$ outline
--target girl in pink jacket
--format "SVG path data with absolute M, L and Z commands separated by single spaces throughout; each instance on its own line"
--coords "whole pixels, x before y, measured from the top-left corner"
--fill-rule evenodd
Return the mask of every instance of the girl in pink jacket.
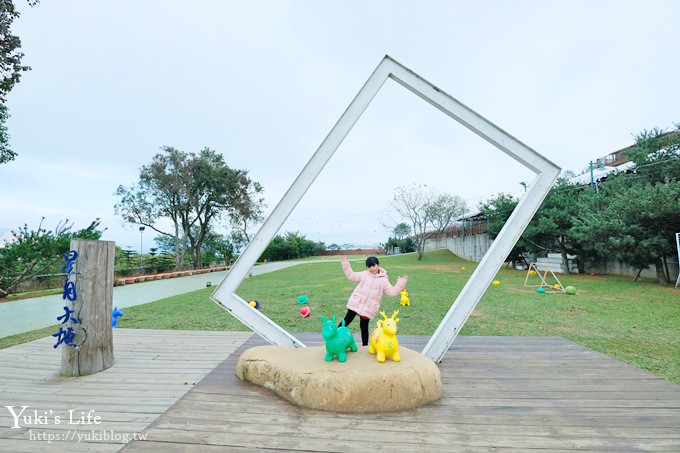
M 360 326 L 363 346 L 367 346 L 369 338 L 369 321 L 379 313 L 381 300 L 383 293 L 391 297 L 397 296 L 405 287 L 408 280 L 408 276 L 399 277 L 396 284 L 392 286 L 389 281 L 386 271 L 380 267 L 378 258 L 372 256 L 366 259 L 367 270 L 354 273 L 346 256 L 341 258 L 341 264 L 344 272 L 349 280 L 358 283 L 351 295 L 347 304 L 348 311 L 344 319 L 344 325 L 348 326 L 358 313 L 360 317 Z

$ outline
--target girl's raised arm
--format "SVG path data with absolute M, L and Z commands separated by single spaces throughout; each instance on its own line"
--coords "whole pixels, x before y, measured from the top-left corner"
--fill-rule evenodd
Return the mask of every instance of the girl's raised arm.
M 359 282 L 361 279 L 359 273 L 354 272 L 351 267 L 350 263 L 346 256 L 341 257 L 341 264 L 344 272 L 346 276 L 350 281 Z

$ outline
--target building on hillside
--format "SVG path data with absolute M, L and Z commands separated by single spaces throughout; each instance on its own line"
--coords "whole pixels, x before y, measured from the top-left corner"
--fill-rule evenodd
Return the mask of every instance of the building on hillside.
M 585 184 L 596 185 L 606 179 L 608 175 L 614 172 L 627 172 L 632 170 L 634 163 L 629 160 L 628 153 L 637 146 L 631 145 L 608 154 L 590 162 L 590 168 L 583 173 L 571 179 L 571 182 Z M 680 137 L 680 131 L 674 130 L 675 131 L 666 132 L 660 135 L 660 138 Z
M 632 146 L 614 152 L 590 162 L 590 168 L 585 172 L 570 179 L 572 183 L 595 186 L 605 180 L 609 174 L 623 171 L 627 172 L 635 165 L 627 158 L 626 151 L 632 148 Z

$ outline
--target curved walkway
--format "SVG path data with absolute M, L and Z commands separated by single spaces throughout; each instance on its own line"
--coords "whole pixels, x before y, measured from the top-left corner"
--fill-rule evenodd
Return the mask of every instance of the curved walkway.
M 123 308 L 152 302 L 169 297 L 198 290 L 206 287 L 209 281 L 214 287 L 225 278 L 228 271 L 220 271 L 202 274 L 142 282 L 121 286 L 113 287 L 113 306 Z M 0 338 L 52 326 L 58 324 L 57 317 L 64 314 L 62 294 L 15 301 L 11 302 L 0 303 Z M 251 275 L 258 275 L 309 262 L 277 262 L 254 266 L 251 270 Z

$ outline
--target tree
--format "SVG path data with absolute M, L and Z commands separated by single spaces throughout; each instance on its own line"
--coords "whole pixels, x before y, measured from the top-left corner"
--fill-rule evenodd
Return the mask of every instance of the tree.
M 479 211 L 486 217 L 488 226 L 487 233 L 491 239 L 495 239 L 498 235 L 519 202 L 519 200 L 510 194 L 499 193 L 494 197 L 486 201 L 479 204 Z M 524 241 L 520 238 L 511 251 L 506 259 L 514 264 L 520 262 L 527 264 L 523 254 L 527 249 Z
M 157 257 L 158 253 L 158 248 L 152 247 L 149 250 L 148 255 L 150 256 L 148 266 L 153 267 L 159 266 L 158 265 L 158 261 Z
M 13 0 L 0 0 L 0 164 L 14 160 L 17 154 L 9 148 L 9 135 L 6 126 L 6 122 L 10 115 L 5 104 L 7 96 L 19 81 L 23 72 L 30 70 L 29 66 L 22 65 L 22 59 L 25 55 L 20 51 L 21 41 L 19 37 L 13 34 L 11 27 L 14 20 L 21 16 L 16 9 Z M 28 3 L 31 7 L 38 3 L 38 0 L 29 0 Z
M 386 251 L 394 250 L 397 246 L 402 253 L 407 253 L 416 251 L 416 245 L 411 237 L 407 237 L 403 239 L 398 239 L 391 236 L 384 245 Z
M 635 163 L 634 173 L 651 184 L 676 182 L 680 180 L 680 123 L 675 124 L 675 130 L 669 132 L 663 129 L 655 128 L 650 131 L 644 130 L 635 137 L 635 145 L 626 153 L 629 160 Z
M 488 234 L 491 239 L 495 239 L 498 235 L 519 202 L 519 200 L 510 194 L 499 193 L 494 197 L 486 201 L 479 204 L 479 208 L 482 214 L 486 217 L 488 226 Z
M 386 251 L 390 251 L 398 247 L 402 253 L 407 253 L 416 251 L 416 246 L 412 238 L 410 237 L 411 233 L 411 227 L 407 224 L 402 222 L 396 225 L 392 231 L 394 237 L 389 237 L 386 243 L 383 245 Z
M 461 197 L 445 194 L 441 194 L 436 190 L 425 185 L 418 185 L 412 184 L 408 186 L 402 186 L 394 189 L 393 199 L 389 204 L 390 208 L 402 219 L 407 220 L 411 225 L 418 253 L 418 259 L 422 260 L 427 239 L 435 234 L 444 232 L 456 217 L 462 216 L 467 209 L 464 201 Z
M 435 233 L 442 233 L 458 218 L 464 216 L 467 211 L 466 203 L 460 196 L 447 194 L 440 194 L 435 197 L 433 201 L 427 209 L 427 214 L 431 220 L 431 224 L 434 229 Z
M 324 242 L 316 242 L 309 240 L 298 232 L 287 232 L 285 236 L 276 235 L 269 244 L 259 259 L 270 259 L 275 261 L 295 259 L 319 255 L 321 251 L 326 249 Z
M 222 252 L 225 260 L 225 264 L 229 266 L 231 265 L 245 245 L 249 242 L 240 232 L 232 231 L 228 236 L 224 237 L 222 244 Z
M 122 255 L 125 257 L 126 267 L 126 269 L 130 269 L 132 266 L 131 261 L 133 256 L 135 256 L 139 253 L 134 250 L 128 249 L 124 250 L 121 250 Z
M 654 215 L 655 232 L 663 239 L 659 242 L 659 251 L 660 259 L 653 263 L 656 267 L 659 280 L 671 281 L 667 258 L 675 254 L 675 233 L 680 222 L 680 210 L 677 206 L 678 197 L 677 193 L 680 182 L 680 123 L 675 123 L 675 130 L 669 132 L 657 129 L 653 132 L 644 131 L 636 137 L 636 144 L 629 153 L 629 158 L 636 163 L 635 174 L 654 186 L 657 193 L 656 199 L 657 209 L 653 211 Z
M 150 165 L 142 167 L 137 185 L 129 188 L 119 186 L 116 193 L 121 199 L 115 206 L 116 213 L 122 215 L 126 222 L 148 226 L 160 234 L 172 237 L 175 243 L 176 265 L 181 268 L 185 254 L 188 250 L 196 268 L 202 268 L 201 247 L 210 228 L 219 217 L 226 216 L 233 220 L 238 218 L 238 224 L 246 231 L 245 224 L 260 217 L 262 200 L 253 198 L 263 190 L 260 184 L 251 180 L 246 170 L 235 170 L 227 166 L 222 155 L 208 148 L 201 150 L 199 154 L 182 152 L 168 146 L 160 148 L 165 152 L 156 155 Z M 162 218 L 170 219 L 175 229 L 171 232 L 163 231 L 158 224 Z
M 189 193 L 189 202 L 196 213 L 196 217 L 199 228 L 196 235 L 191 234 L 189 238 L 192 245 L 192 250 L 197 251 L 195 257 L 198 268 L 202 268 L 201 254 L 198 253 L 213 220 L 225 214 L 231 219 L 231 223 L 235 228 L 238 239 L 242 237 L 249 241 L 248 226 L 252 223 L 262 220 L 262 211 L 264 204 L 263 198 L 256 198 L 263 190 L 261 184 L 250 179 L 247 171 L 231 169 L 225 164 L 223 156 L 205 147 L 194 161 L 195 166 L 191 175 L 193 183 L 192 189 Z
M 266 206 L 262 197 L 257 198 L 263 191 L 262 185 L 247 178 L 246 174 L 238 174 L 237 177 L 241 179 L 241 185 L 235 186 L 234 189 L 240 191 L 239 195 L 232 198 L 234 204 L 230 209 L 229 213 L 232 230 L 247 243 L 251 240 L 250 227 L 262 221 L 263 217 L 263 210 Z
M 69 252 L 71 238 L 99 240 L 104 230 L 99 230 L 100 220 L 96 219 L 87 227 L 76 232 L 71 232 L 73 225 L 67 220 L 58 223 L 53 232 L 42 227 L 43 218 L 36 230 L 30 230 L 26 224 L 16 231 L 12 231 L 13 241 L 4 243 L 0 250 L 0 268 L 2 272 L 0 276 L 0 298 L 3 298 L 16 291 L 19 284 L 24 281 L 48 271 L 54 273 L 58 273 L 64 260 L 63 255 Z
M 115 213 L 121 215 L 125 222 L 141 224 L 150 228 L 162 235 L 168 236 L 173 239 L 176 264 L 177 269 L 182 267 L 187 247 L 187 237 L 185 233 L 191 225 L 187 224 L 186 213 L 188 209 L 188 203 L 181 179 L 182 163 L 186 158 L 186 154 L 168 147 L 164 147 L 166 155 L 160 154 L 155 155 L 150 165 L 142 167 L 138 183 L 134 186 L 127 188 L 121 185 L 117 188 L 116 193 L 121 199 L 114 207 Z M 174 231 L 170 233 L 163 230 L 156 226 L 156 222 L 163 218 L 170 218 Z
M 657 128 L 637 134 L 635 144 L 627 152 L 627 156 L 635 165 L 631 173 L 612 173 L 598 185 L 598 190 L 570 183 L 567 177 L 561 177 L 551 190 L 522 236 L 523 245 L 530 251 L 547 250 L 560 251 L 564 268 L 568 271 L 567 254 L 579 255 L 579 269 L 584 270 L 584 260 L 605 260 L 614 259 L 638 268 L 637 280 L 643 268 L 655 264 L 659 281 L 670 281 L 670 274 L 666 258 L 674 253 L 674 232 L 680 222 L 680 125 L 676 124 L 676 130 L 669 132 Z
M 649 184 L 633 175 L 622 174 L 608 180 L 600 186 L 600 190 L 597 196 L 597 210 L 586 215 L 576 223 L 576 231 L 584 242 L 588 241 L 594 256 L 603 259 L 615 259 L 639 269 L 635 279 L 639 279 L 640 271 L 650 265 L 656 265 L 659 281 L 671 281 L 665 258 L 675 253 L 674 230 L 680 222 L 680 184 L 676 183 Z
M 400 223 L 396 225 L 392 231 L 395 239 L 400 240 L 410 235 L 411 233 L 411 228 L 408 224 L 404 223 Z
M 569 177 L 561 176 L 557 181 L 541 204 L 533 218 L 527 226 L 522 236 L 524 247 L 530 251 L 543 251 L 547 252 L 556 251 L 560 253 L 562 260 L 562 267 L 565 273 L 569 273 L 568 256 L 578 253 L 578 244 L 574 239 L 575 235 L 572 229 L 576 220 L 587 212 L 588 206 L 580 195 L 592 189 L 570 182 Z
M 4 104 L 0 104 L 0 164 L 8 162 L 14 160 L 17 154 L 9 147 L 9 136 L 8 131 L 6 126 L 6 122 L 10 115 L 9 114 L 7 108 Z
M 173 238 L 167 235 L 158 235 L 153 238 L 153 240 L 161 254 L 165 254 L 174 253 L 175 249 L 175 242 Z
M 588 245 L 587 252 L 597 259 L 615 259 L 638 268 L 637 280 L 642 270 L 651 265 L 655 265 L 659 281 L 670 282 L 671 278 L 666 258 L 675 254 L 675 233 L 680 222 L 680 130 L 676 124 L 676 130 L 669 132 L 657 128 L 637 134 L 634 146 L 627 152 L 627 156 L 635 165 L 632 172 L 611 175 L 599 185 L 599 192 L 593 195 L 592 210 L 577 222 L 575 230 L 581 242 Z
M 226 265 L 230 265 L 241 249 L 247 242 L 240 232 L 233 231 L 227 236 L 219 234 L 211 230 L 206 234 L 202 250 L 203 254 L 205 255 L 208 261 L 223 260 Z
M 571 172 L 567 172 L 559 178 L 546 197 L 507 258 L 514 263 L 520 261 L 526 263 L 524 252 L 558 252 L 561 256 L 563 269 L 568 273 L 568 255 L 575 254 L 581 255 L 580 243 L 573 229 L 575 221 L 593 206 L 587 195 L 593 191 L 589 188 L 570 182 Z M 488 233 L 491 239 L 496 238 L 520 201 L 512 195 L 500 193 L 495 197 L 484 202 L 479 205 L 481 212 L 486 216 L 488 223 Z M 580 261 L 579 266 L 584 266 Z

